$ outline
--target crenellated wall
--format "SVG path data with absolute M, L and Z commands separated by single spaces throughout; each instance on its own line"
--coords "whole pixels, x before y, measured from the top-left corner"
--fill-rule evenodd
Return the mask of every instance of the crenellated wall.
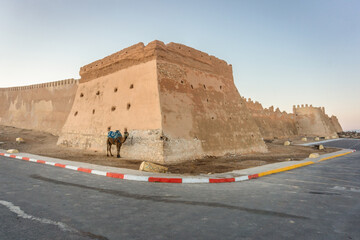
M 256 123 L 259 127 L 261 133 L 264 139 L 283 138 L 287 138 L 291 137 L 296 136 L 298 132 L 296 126 L 295 118 L 294 114 L 286 113 L 285 111 L 281 112 L 277 107 L 275 111 L 273 106 L 264 109 L 260 103 L 256 101 L 255 102 L 250 99 L 243 98 L 246 103 L 246 105 L 253 117 Z
M 11 126 L 28 129 L 33 129 L 48 132 L 57 135 L 59 134 L 71 109 L 74 99 L 78 84 L 78 80 L 71 79 L 64 80 L 40 84 L 26 86 L 6 88 L 0 88 L 0 97 L 1 101 L 0 108 L 0 124 L 2 125 Z
M 319 136 L 326 137 L 331 136 L 338 137 L 336 128 L 333 123 L 333 122 L 325 112 L 325 107 L 313 107 L 312 105 L 304 104 L 301 105 L 293 106 L 293 110 L 295 115 L 298 133 L 299 135 L 312 136 Z

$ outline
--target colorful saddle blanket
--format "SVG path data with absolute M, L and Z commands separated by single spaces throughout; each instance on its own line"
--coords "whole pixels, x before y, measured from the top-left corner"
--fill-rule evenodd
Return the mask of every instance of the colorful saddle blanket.
M 108 134 L 108 138 L 112 138 L 116 139 L 117 138 L 122 137 L 122 135 L 120 131 L 118 130 L 114 131 L 109 131 Z

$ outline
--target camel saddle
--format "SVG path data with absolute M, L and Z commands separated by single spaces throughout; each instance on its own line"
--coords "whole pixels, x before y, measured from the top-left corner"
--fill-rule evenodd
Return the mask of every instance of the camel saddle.
M 116 139 L 122 137 L 122 135 L 120 131 L 118 130 L 114 131 L 109 131 L 108 134 L 108 138 L 111 138 Z

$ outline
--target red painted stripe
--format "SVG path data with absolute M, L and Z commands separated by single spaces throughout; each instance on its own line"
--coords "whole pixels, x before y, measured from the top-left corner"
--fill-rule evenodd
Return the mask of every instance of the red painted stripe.
M 257 174 L 252 174 L 254 175 L 250 175 L 248 176 L 249 180 L 252 179 L 259 178 L 259 175 Z
M 124 178 L 124 174 L 116 173 L 107 172 L 106 175 L 107 177 L 118 178 L 123 179 Z
M 16 158 L 16 155 L 10 155 L 11 158 Z
M 67 165 L 57 163 L 56 162 L 54 166 L 61 167 L 61 168 L 65 168 L 66 166 Z
M 169 178 L 153 177 L 149 177 L 148 181 L 151 182 L 156 182 L 171 183 L 182 183 L 182 178 Z
M 219 179 L 209 179 L 209 183 L 218 183 L 231 182 L 235 182 L 235 178 L 221 178 Z
M 0 155 L 4 156 L 6 154 L 4 153 L 0 153 Z
M 77 170 L 82 172 L 91 173 L 92 170 L 91 169 L 83 168 L 79 167 Z
M 22 161 L 23 160 L 29 161 L 29 158 L 27 157 L 22 157 Z
M 40 163 L 45 164 L 45 161 L 41 160 L 37 160 L 37 163 Z

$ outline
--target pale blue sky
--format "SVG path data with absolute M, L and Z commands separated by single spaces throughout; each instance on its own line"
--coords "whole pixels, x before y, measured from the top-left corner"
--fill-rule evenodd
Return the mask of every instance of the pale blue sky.
M 79 68 L 84 65 L 139 42 L 147 43 L 156 39 L 163 41 L 181 43 L 208 53 L 224 60 L 233 65 L 234 79 L 241 95 L 259 101 L 266 107 L 272 105 L 290 113 L 294 104 L 312 104 L 316 106 L 325 106 L 327 113 L 337 115 L 344 129 L 360 129 L 360 1 L 303 0 L 295 1 L 255 1 L 170 1 L 110 1 L 74 0 L 70 1 L 48 0 L 19 1 L 15 0 L 0 0 L 0 87 L 25 85 L 71 78 L 79 78 Z

